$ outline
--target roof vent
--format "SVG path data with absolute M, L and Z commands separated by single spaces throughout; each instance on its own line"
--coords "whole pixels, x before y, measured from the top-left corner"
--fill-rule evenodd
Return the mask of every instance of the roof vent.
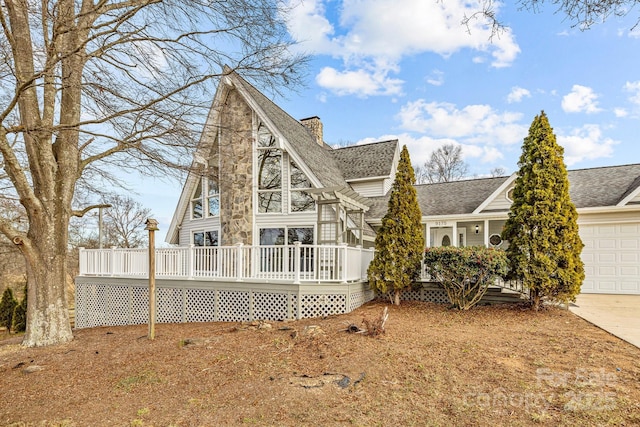
M 324 145 L 323 138 L 323 126 L 321 121 L 319 117 L 315 116 L 300 120 L 300 123 L 305 126 L 310 133 L 314 136 L 319 145 Z

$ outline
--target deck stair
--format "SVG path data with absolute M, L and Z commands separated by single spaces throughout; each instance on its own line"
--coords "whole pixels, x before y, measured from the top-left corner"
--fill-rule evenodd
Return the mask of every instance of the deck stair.
M 524 293 L 501 287 L 497 286 L 490 286 L 485 294 L 482 298 L 480 302 L 481 305 L 508 304 L 523 302 L 527 300 L 527 297 Z

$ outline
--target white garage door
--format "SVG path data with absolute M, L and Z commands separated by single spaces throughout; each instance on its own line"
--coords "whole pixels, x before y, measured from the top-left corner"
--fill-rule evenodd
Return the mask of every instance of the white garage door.
M 640 222 L 630 224 L 592 225 L 580 225 L 580 235 L 585 245 L 582 254 L 585 270 L 585 279 L 582 286 L 582 293 L 636 294 L 640 294 Z

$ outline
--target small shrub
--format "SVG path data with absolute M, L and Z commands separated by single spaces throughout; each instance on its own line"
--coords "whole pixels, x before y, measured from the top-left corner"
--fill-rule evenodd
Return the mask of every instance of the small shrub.
M 15 298 L 13 292 L 11 288 L 6 288 L 4 292 L 0 301 L 0 327 L 6 327 L 9 332 L 11 329 L 14 310 L 18 303 Z
M 464 247 L 460 248 L 448 246 L 429 248 L 425 249 L 424 262 L 428 273 L 443 286 L 453 307 L 462 310 L 467 310 L 477 304 L 497 277 L 504 276 L 507 271 L 507 259 L 504 250 L 481 247 Z
M 27 300 L 27 290 L 25 286 L 24 297 L 20 303 L 16 305 L 13 312 L 12 325 L 13 332 L 24 332 L 26 329 Z

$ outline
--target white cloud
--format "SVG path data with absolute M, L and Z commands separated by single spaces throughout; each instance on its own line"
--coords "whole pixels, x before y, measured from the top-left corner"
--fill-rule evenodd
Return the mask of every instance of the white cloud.
M 334 71 L 336 75 L 358 73 L 364 68 L 369 76 L 374 68 L 380 76 L 373 81 L 381 83 L 391 80 L 388 76 L 399 71 L 397 66 L 403 57 L 430 52 L 446 57 L 464 49 L 471 49 L 480 56 L 489 56 L 493 67 L 508 67 L 521 51 L 509 27 L 500 36 L 490 39 L 491 27 L 482 19 L 469 21 L 469 29 L 461 24 L 462 18 L 476 11 L 477 4 L 460 0 L 449 0 L 445 2 L 418 0 L 404 0 L 400 8 L 396 0 L 306 0 L 302 2 L 290 0 L 291 12 L 289 19 L 289 30 L 294 39 L 300 42 L 300 48 L 309 53 L 319 55 L 328 55 L 342 60 L 344 71 Z M 364 89 L 362 95 L 379 94 L 389 94 L 388 89 L 383 87 L 372 90 L 369 84 L 361 85 L 357 82 L 349 80 L 355 86 L 351 89 L 339 85 L 339 94 L 352 94 Z M 331 22 L 327 16 L 339 16 Z
M 516 86 L 517 87 L 513 87 L 507 97 L 507 102 L 510 103 L 515 103 L 519 102 L 525 97 L 531 97 L 531 94 L 529 90 Z
M 463 159 L 469 163 L 474 159 L 478 159 L 484 163 L 494 163 L 504 158 L 503 154 L 497 147 L 485 146 L 481 146 L 470 144 L 462 144 L 455 139 L 447 138 L 434 138 L 424 135 L 417 137 L 407 133 L 389 134 L 380 136 L 376 138 L 366 138 L 359 141 L 356 144 L 360 145 L 379 141 L 395 139 L 399 140 L 400 145 L 407 145 L 411 158 L 412 165 L 421 165 L 430 159 L 431 153 L 446 144 L 461 145 Z
M 615 108 L 614 111 L 615 116 L 619 118 L 626 117 L 629 115 L 628 111 L 623 108 Z
M 470 144 L 507 145 L 521 142 L 527 132 L 527 128 L 517 122 L 523 117 L 520 113 L 507 112 L 499 113 L 487 105 L 469 105 L 461 109 L 452 104 L 447 103 L 427 102 L 422 99 L 404 104 L 397 116 L 401 128 L 405 130 L 449 138 L 456 138 L 465 143 Z
M 561 106 L 565 112 L 572 113 L 584 112 L 589 113 L 595 113 L 601 111 L 601 109 L 597 107 L 598 103 L 597 101 L 598 95 L 594 93 L 592 88 L 579 85 L 573 85 L 571 92 L 563 97 Z
M 584 160 L 592 160 L 605 157 L 611 157 L 613 153 L 613 146 L 619 142 L 603 137 L 601 129 L 598 125 L 588 124 L 580 128 L 574 130 L 570 135 L 566 136 L 558 135 L 557 140 L 560 145 L 564 147 L 565 152 L 564 156 L 565 162 L 569 166 Z
M 428 83 L 434 86 L 440 86 L 445 83 L 444 82 L 444 73 L 441 71 L 436 69 L 432 71 L 430 75 L 426 78 L 427 83 Z
M 635 104 L 640 105 L 640 81 L 637 81 L 633 82 L 626 82 L 625 86 L 624 87 L 625 91 L 629 92 L 632 94 L 629 98 L 630 101 Z
M 316 77 L 316 82 L 321 86 L 339 95 L 355 95 L 364 97 L 375 95 L 396 95 L 401 94 L 402 80 L 390 78 L 386 73 L 362 69 L 354 71 L 344 71 L 342 72 L 330 67 L 324 67 Z

